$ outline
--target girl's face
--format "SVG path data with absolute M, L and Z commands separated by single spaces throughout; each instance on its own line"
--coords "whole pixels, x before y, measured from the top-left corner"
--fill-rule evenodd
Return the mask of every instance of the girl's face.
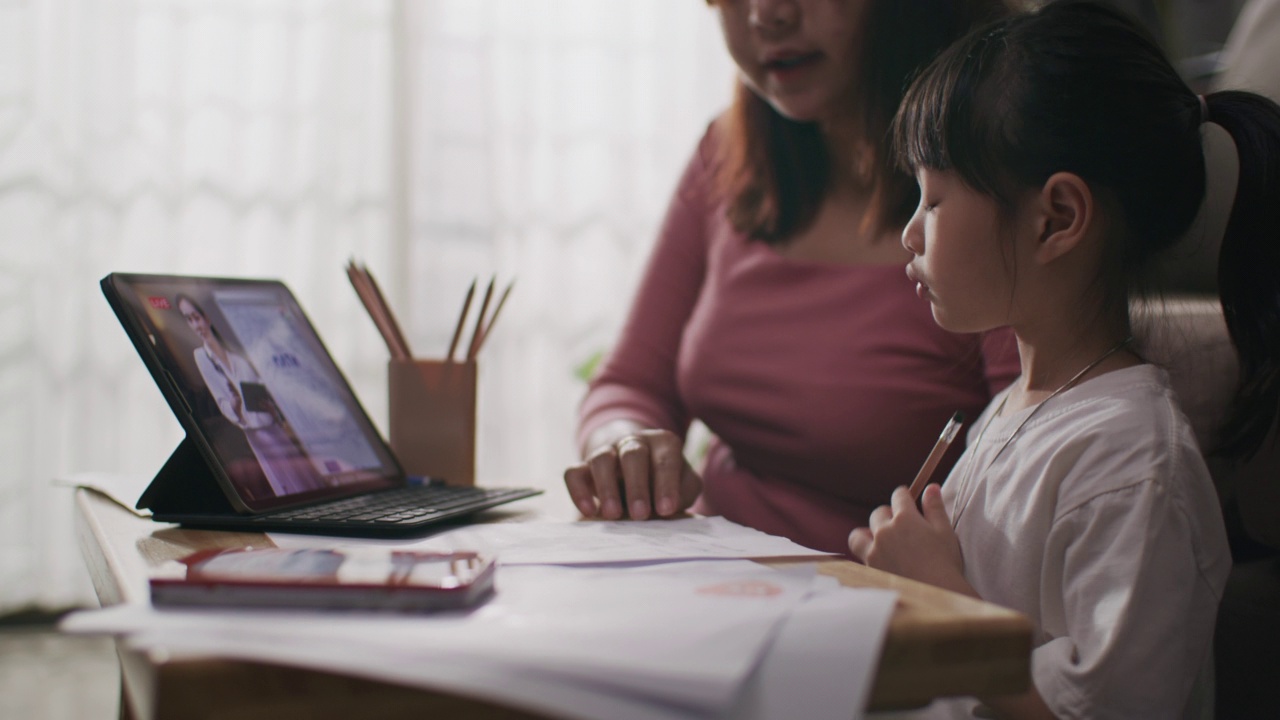
M 207 341 L 211 335 L 211 330 L 207 318 L 189 302 L 184 299 L 178 302 L 178 309 L 191 330 L 204 341 Z
M 825 120 L 853 111 L 857 102 L 855 86 L 859 72 L 859 53 L 866 7 L 871 0 L 720 0 L 716 3 L 726 44 L 746 84 L 784 116 L 799 121 Z
M 903 231 L 903 245 L 915 256 L 906 269 L 908 277 L 916 283 L 917 293 L 930 302 L 935 320 L 942 328 L 955 332 L 977 332 L 1011 324 L 1014 266 L 1007 251 L 1010 246 L 998 204 L 995 200 L 970 188 L 954 172 L 922 169 L 916 172 L 922 194 L 920 204 Z

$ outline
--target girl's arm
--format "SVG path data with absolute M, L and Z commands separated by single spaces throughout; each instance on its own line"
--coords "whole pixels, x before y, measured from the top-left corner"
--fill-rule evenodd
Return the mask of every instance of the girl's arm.
M 890 506 L 881 506 L 872 513 L 869 527 L 855 529 L 850 536 L 849 545 L 854 556 L 870 566 L 978 599 L 983 599 L 964 576 L 964 563 L 958 539 L 952 527 L 942 499 L 940 485 L 928 485 L 921 497 L 921 510 L 917 509 L 907 488 L 901 486 L 893 493 Z M 1026 694 L 981 699 L 996 713 L 997 718 L 1015 720 L 1056 720 L 1055 716 L 1033 685 Z
M 871 567 L 980 599 L 979 595 L 964 576 L 964 562 L 958 537 L 953 529 L 942 499 L 940 485 L 929 484 L 921 496 L 922 509 L 918 509 L 907 487 L 899 487 L 893 492 L 890 505 L 877 507 L 869 517 L 869 526 L 854 529 L 849 538 L 849 546 L 854 557 Z

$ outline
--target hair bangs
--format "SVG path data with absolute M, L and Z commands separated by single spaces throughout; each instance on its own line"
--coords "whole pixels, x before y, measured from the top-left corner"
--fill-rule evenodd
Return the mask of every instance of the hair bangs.
M 913 173 L 922 168 L 941 171 L 954 171 L 968 186 L 1006 203 L 1011 197 L 1005 171 L 1001 170 L 1007 154 L 1009 130 L 1001 119 L 1002 109 L 1006 104 L 1008 75 L 999 68 L 1005 64 L 1007 21 L 998 21 L 967 36 L 946 50 L 917 77 L 908 90 L 892 127 L 893 146 L 897 162 L 904 171 Z

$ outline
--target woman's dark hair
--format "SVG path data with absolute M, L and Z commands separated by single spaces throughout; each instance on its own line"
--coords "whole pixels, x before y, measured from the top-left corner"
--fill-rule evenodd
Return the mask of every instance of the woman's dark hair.
M 1238 189 L 1220 252 L 1218 284 L 1228 329 L 1240 357 L 1241 383 L 1215 452 L 1226 457 L 1248 458 L 1256 452 L 1276 420 L 1280 393 L 1280 106 L 1258 95 L 1237 91 L 1216 92 L 1202 101 L 1180 78 L 1153 38 L 1124 14 L 1094 0 L 1058 0 L 1034 12 L 1001 20 L 979 29 L 943 53 L 910 87 L 893 127 L 894 147 L 902 167 L 954 171 L 967 185 L 1009 207 L 1019 189 L 1039 187 L 1055 172 L 1071 172 L 1116 201 L 1123 229 L 1111 251 L 1115 262 L 1104 274 L 1112 302 L 1127 302 L 1155 258 L 1187 232 L 1205 196 L 1205 163 L 1200 125 L 1209 119 L 1223 126 L 1234 139 L 1241 163 Z
M 876 227 L 904 226 L 919 199 L 916 182 L 893 163 L 888 128 L 912 76 L 943 49 L 975 25 L 1007 14 L 1005 0 L 871 0 L 863 26 L 859 66 L 862 107 L 870 185 L 873 195 L 873 219 Z M 770 244 L 783 244 L 812 222 L 827 192 L 831 159 L 817 123 L 790 121 L 739 81 L 732 106 L 721 124 L 722 135 L 718 181 L 727 203 L 728 220 L 741 233 Z

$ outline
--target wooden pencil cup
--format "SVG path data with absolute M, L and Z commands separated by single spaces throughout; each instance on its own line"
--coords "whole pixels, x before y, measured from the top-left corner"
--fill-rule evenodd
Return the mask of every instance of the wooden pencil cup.
M 474 361 L 458 362 L 421 359 L 417 360 L 390 360 L 388 368 L 389 417 L 390 446 L 407 475 L 440 478 L 452 485 L 475 485 L 475 453 L 477 366 Z

